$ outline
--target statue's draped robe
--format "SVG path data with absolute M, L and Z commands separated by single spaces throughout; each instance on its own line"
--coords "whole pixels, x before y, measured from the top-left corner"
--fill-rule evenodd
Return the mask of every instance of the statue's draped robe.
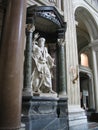
M 37 91 L 38 89 L 43 90 L 46 92 L 47 92 L 52 89 L 52 81 L 51 77 L 52 78 L 50 70 L 54 65 L 54 62 L 52 58 L 49 54 L 46 47 L 44 47 L 43 51 L 39 46 L 35 44 L 34 46 L 33 44 L 33 48 L 32 57 L 35 63 L 34 69 L 32 75 L 32 83 L 33 91 Z

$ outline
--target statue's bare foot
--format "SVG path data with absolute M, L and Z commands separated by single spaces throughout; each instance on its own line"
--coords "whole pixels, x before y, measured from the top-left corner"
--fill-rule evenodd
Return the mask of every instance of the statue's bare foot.
M 38 88 L 35 92 L 35 93 L 39 93 L 40 95 L 41 91 L 40 88 L 39 90 Z
M 40 89 L 38 89 L 34 91 L 33 94 L 35 96 L 40 96 L 41 92 Z
M 56 92 L 52 90 L 50 90 L 49 93 L 56 94 Z

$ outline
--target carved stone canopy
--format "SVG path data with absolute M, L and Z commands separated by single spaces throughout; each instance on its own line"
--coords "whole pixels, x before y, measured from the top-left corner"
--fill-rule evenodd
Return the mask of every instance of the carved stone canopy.
M 59 13 L 55 7 L 51 6 L 38 6 L 34 5 L 36 6 L 31 6 L 27 8 L 27 17 L 26 21 L 27 19 L 26 23 L 29 24 L 34 24 L 37 32 L 40 32 L 40 36 L 41 35 L 47 39 L 47 42 L 52 42 L 52 43 L 57 41 L 57 38 L 63 38 L 65 35 L 66 28 L 66 24 L 63 19 L 63 18 Z

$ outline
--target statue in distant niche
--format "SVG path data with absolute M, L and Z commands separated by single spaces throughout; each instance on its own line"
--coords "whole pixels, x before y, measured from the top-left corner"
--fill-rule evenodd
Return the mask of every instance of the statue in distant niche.
M 52 90 L 52 79 L 51 68 L 56 65 L 54 65 L 54 60 L 50 55 L 48 52 L 47 48 L 45 46 L 45 38 L 41 37 L 40 39 L 39 37 L 38 43 L 36 39 L 40 36 L 37 34 L 39 33 L 35 34 L 33 41 L 33 46 L 32 57 L 34 61 L 34 65 L 35 63 L 32 75 L 32 84 L 33 92 L 42 93 L 40 92 L 45 93 L 54 93 L 52 94 L 56 93 Z

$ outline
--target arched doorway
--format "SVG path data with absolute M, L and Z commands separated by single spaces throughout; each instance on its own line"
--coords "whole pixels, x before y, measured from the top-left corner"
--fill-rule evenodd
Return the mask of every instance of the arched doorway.
M 86 110 L 90 109 L 94 109 L 94 103 L 93 105 L 94 101 L 94 98 L 92 98 L 94 93 L 92 87 L 93 89 L 94 84 L 93 86 L 93 79 L 92 72 L 89 66 L 89 59 L 87 54 L 85 53 L 81 53 L 80 58 L 80 69 L 79 67 L 80 73 L 79 72 L 80 76 L 79 75 L 80 82 L 80 93 L 81 97 L 80 95 L 81 98 L 80 99 L 81 107 Z
M 89 105 L 89 93 L 88 95 L 89 91 L 89 83 L 88 85 L 89 80 L 88 82 L 89 78 L 88 75 L 86 73 L 80 72 L 80 88 L 81 102 L 81 108 L 86 109 L 88 109 Z
M 85 107 L 87 109 L 91 109 L 91 108 L 95 109 L 95 102 L 94 98 L 95 92 L 95 86 L 93 82 L 94 71 L 93 70 L 93 62 L 92 49 L 90 47 L 90 43 L 96 39 L 97 39 L 97 35 L 98 29 L 96 28 L 96 24 L 94 19 L 91 14 L 86 8 L 82 7 L 78 7 L 76 10 L 75 14 L 75 18 L 77 22 L 76 33 L 77 31 L 77 45 L 78 49 L 79 65 L 80 66 L 79 69 L 80 85 L 81 104 L 81 107 Z

